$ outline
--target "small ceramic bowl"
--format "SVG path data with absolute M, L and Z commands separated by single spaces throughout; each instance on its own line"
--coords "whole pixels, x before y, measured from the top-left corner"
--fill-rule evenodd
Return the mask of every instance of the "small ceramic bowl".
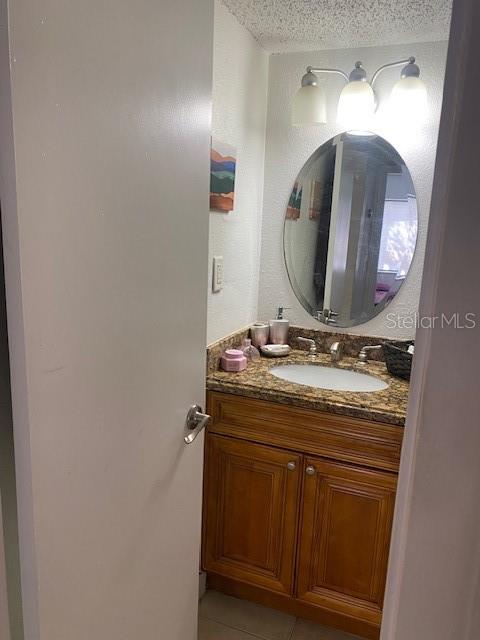
M 283 357 L 289 354 L 291 350 L 290 346 L 285 344 L 268 344 L 260 347 L 262 353 L 268 357 Z

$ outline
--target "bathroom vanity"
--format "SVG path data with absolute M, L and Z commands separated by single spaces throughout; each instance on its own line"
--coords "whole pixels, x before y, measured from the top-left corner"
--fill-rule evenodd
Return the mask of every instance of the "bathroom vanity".
M 370 322 L 388 309 L 407 278 L 415 248 L 418 223 L 415 189 L 407 165 L 389 142 L 370 132 L 341 133 L 320 146 L 306 161 L 293 184 L 283 220 L 283 252 L 288 280 L 300 306 L 317 322 L 329 326 L 329 332 L 290 326 L 282 318 L 292 352 L 286 359 L 250 362 L 246 370 L 236 374 L 219 371 L 218 362 L 222 350 L 242 343 L 246 330 L 211 346 L 208 351 L 207 391 L 210 422 L 206 436 L 203 537 L 203 564 L 211 587 L 369 638 L 379 637 L 408 388 L 408 383 L 388 375 L 377 338 L 331 332 Z M 283 343 L 272 329 L 282 316 L 280 307 L 277 319 L 269 324 L 271 341 Z M 346 357 L 340 361 L 340 342 Z M 307 344 L 308 353 L 299 349 Z
M 206 436 L 203 536 L 203 565 L 212 588 L 369 638 L 377 638 L 379 634 L 408 387 L 408 383 L 389 376 L 383 362 L 370 362 L 363 366 L 348 357 L 335 366 L 367 372 L 386 382 L 389 388 L 372 393 L 344 392 L 312 388 L 276 378 L 268 370 L 281 363 L 263 358 L 238 375 L 215 370 L 212 357 L 207 377 L 208 411 L 212 418 Z M 282 364 L 308 363 L 306 352 L 294 351 Z M 319 354 L 317 364 L 331 365 L 328 355 Z

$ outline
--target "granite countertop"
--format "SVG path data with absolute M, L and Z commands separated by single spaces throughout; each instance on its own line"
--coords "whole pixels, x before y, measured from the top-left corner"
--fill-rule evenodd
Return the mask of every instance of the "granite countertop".
M 372 392 L 345 392 L 320 389 L 289 382 L 278 378 L 268 372 L 271 367 L 289 364 L 311 364 L 305 351 L 293 350 L 288 357 L 278 358 L 270 358 L 262 357 L 258 362 L 250 362 L 243 372 L 233 373 L 210 369 L 207 373 L 207 390 L 228 393 L 276 402 L 343 415 L 367 419 L 399 426 L 404 426 L 409 386 L 409 382 L 390 376 L 384 362 L 370 361 L 364 364 L 351 357 L 344 357 L 339 363 L 332 363 L 329 354 L 319 353 L 315 362 L 320 365 L 339 367 L 373 375 L 387 382 L 389 386 L 384 390 Z

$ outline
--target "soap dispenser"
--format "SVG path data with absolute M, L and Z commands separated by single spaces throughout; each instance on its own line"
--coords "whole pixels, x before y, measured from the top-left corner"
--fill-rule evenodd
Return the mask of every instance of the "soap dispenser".
M 285 307 L 278 307 L 276 318 L 269 321 L 270 329 L 270 342 L 273 344 L 287 344 L 288 340 L 289 320 L 285 319 L 283 315 Z

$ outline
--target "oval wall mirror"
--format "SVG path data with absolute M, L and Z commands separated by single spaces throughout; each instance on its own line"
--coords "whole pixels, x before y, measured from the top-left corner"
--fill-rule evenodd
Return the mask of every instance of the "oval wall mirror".
M 324 323 L 340 327 L 349 327 L 367 322 L 384 310 L 398 292 L 408 273 L 415 249 L 418 223 L 415 191 L 408 168 L 398 153 L 385 139 L 373 134 L 341 133 L 317 149 L 302 168 L 294 184 L 287 207 L 284 229 L 284 251 L 286 266 L 291 285 L 299 301 L 312 316 Z

